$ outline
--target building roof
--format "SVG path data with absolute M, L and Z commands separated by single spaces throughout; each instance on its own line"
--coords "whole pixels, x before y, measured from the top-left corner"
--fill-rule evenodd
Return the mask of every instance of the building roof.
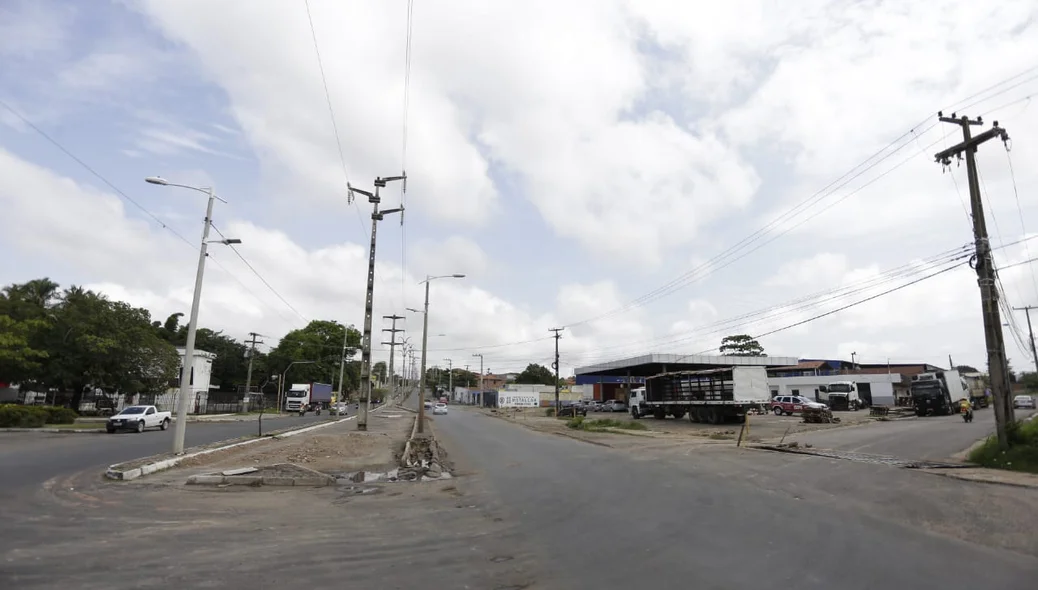
M 819 360 L 817 361 L 802 361 L 795 365 L 776 367 L 769 367 L 769 370 L 775 371 L 792 370 L 811 370 L 818 369 L 828 364 L 828 361 L 823 361 Z
M 678 371 L 701 370 L 735 366 L 760 366 L 769 367 L 795 365 L 799 359 L 792 357 L 780 357 L 701 355 L 653 354 L 646 355 L 575 368 L 575 375 L 625 376 L 629 374 L 633 377 L 647 377 L 670 371 Z

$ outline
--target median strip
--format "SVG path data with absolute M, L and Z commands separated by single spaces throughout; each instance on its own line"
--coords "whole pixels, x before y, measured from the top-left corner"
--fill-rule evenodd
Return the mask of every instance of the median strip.
M 356 419 L 357 415 L 293 429 L 282 430 L 268 436 L 239 441 L 228 444 L 218 443 L 214 446 L 203 448 L 177 456 L 167 457 L 160 455 L 111 465 L 105 472 L 105 476 L 110 479 L 122 481 L 129 481 L 147 475 L 175 467 L 185 460 L 225 450 L 244 446 L 270 439 L 281 439 L 309 432 L 344 422 Z M 387 406 L 381 406 L 371 411 L 376 412 Z

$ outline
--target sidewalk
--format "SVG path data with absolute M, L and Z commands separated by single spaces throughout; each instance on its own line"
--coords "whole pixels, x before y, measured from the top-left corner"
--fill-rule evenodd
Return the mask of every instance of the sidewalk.
M 925 472 L 961 480 L 1028 488 L 1038 489 L 1038 474 L 976 467 L 976 468 L 936 469 L 919 469 Z

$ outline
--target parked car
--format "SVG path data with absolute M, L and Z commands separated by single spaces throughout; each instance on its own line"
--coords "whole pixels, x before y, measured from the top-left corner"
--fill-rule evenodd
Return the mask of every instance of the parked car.
M 433 415 L 446 415 L 448 412 L 448 408 L 446 403 L 439 402 L 435 404 L 433 408 Z
M 106 423 L 106 430 L 109 434 L 121 430 L 133 430 L 140 433 L 147 429 L 157 427 L 165 431 L 171 423 L 171 413 L 160 411 L 153 405 L 138 405 L 124 408 L 121 412 L 110 417 Z
M 826 404 L 813 401 L 801 396 L 776 396 L 771 403 L 771 410 L 776 416 L 783 415 L 791 415 L 795 413 L 801 413 L 805 407 L 807 408 L 822 409 L 827 407 Z
M 1014 397 L 1013 402 L 1013 408 L 1024 409 L 1022 408 L 1035 409 L 1036 407 L 1036 403 L 1034 399 L 1031 395 L 1022 394 Z
M 613 412 L 627 412 L 628 408 L 627 404 L 622 400 L 617 400 L 609 400 L 603 403 L 602 407 L 602 411 Z

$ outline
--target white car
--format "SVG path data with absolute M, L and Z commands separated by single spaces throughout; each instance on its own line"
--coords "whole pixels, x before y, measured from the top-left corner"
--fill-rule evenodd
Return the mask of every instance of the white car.
M 1023 408 L 1035 409 L 1036 405 L 1034 398 L 1030 395 L 1016 395 L 1013 400 L 1013 407 L 1022 409 Z
M 148 428 L 157 427 L 165 431 L 171 423 L 171 413 L 157 410 L 155 406 L 149 405 L 128 406 L 120 412 L 110 417 L 106 423 L 106 431 L 110 434 L 120 430 L 133 430 L 139 433 Z
M 441 415 L 439 414 L 445 415 L 449 412 L 446 404 L 442 403 L 436 403 L 433 408 L 433 414 L 436 415 Z

